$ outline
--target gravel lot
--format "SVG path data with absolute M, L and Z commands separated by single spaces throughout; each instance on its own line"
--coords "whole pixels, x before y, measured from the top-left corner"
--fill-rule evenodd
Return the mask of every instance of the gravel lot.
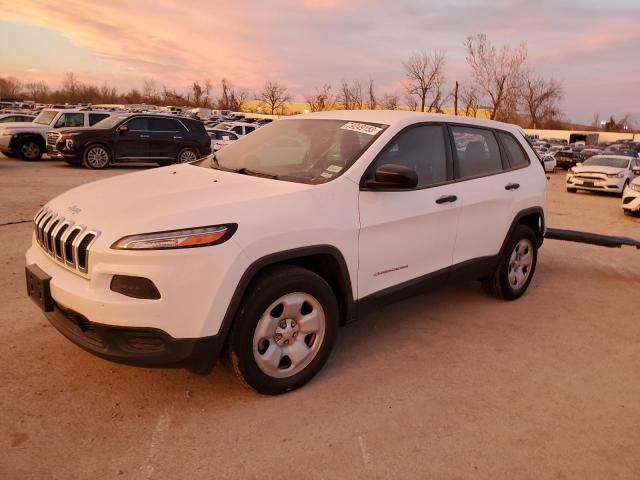
M 177 479 L 299 478 L 326 479 L 365 478 L 524 478 L 639 479 L 640 469 L 640 251 L 628 247 L 616 250 L 547 240 L 541 251 L 536 275 L 527 295 L 515 302 L 501 302 L 486 296 L 477 283 L 456 285 L 389 306 L 342 329 L 336 350 L 321 374 L 303 389 L 280 397 L 262 397 L 242 387 L 224 367 L 203 378 L 183 370 L 157 370 L 120 366 L 94 357 L 70 343 L 52 327 L 25 294 L 23 256 L 31 239 L 30 219 L 41 204 L 72 186 L 136 170 L 122 167 L 99 173 L 49 160 L 30 163 L 0 157 L 0 479 L 168 478 Z M 564 174 L 560 171 L 549 179 L 550 226 L 640 237 L 640 219 L 623 216 L 619 198 L 588 194 L 568 194 L 564 189 Z

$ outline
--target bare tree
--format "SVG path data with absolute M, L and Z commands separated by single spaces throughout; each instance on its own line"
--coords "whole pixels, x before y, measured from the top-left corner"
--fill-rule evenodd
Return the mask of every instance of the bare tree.
M 454 115 L 458 116 L 458 110 L 459 90 L 459 82 L 457 81 L 456 80 L 453 94 L 454 102 Z
M 7 99 L 18 99 L 20 95 L 22 87 L 22 83 L 17 79 L 13 77 L 0 77 L 0 98 Z
M 362 85 L 357 79 L 350 84 L 345 80 L 342 80 L 341 85 L 341 89 L 339 95 L 339 101 L 345 110 L 363 109 L 363 102 Z
M 83 100 L 79 94 L 81 88 L 81 84 L 74 72 L 68 72 L 63 79 L 62 87 L 62 91 L 65 96 L 66 94 L 67 101 L 72 102 L 78 102 Z
M 374 110 L 377 108 L 378 102 L 375 91 L 375 84 L 374 79 L 370 77 L 369 79 L 368 90 L 368 99 L 367 103 L 369 109 Z
M 210 107 L 211 105 L 211 95 L 213 86 L 211 80 L 209 79 L 205 79 L 204 82 L 204 107 Z
M 601 127 L 600 122 L 600 117 L 598 112 L 596 112 L 592 121 L 592 122 L 591 126 L 595 129 L 597 129 Z
M 438 106 L 442 96 L 442 90 L 444 83 L 444 69 L 446 58 L 446 54 L 444 50 L 436 50 L 430 53 L 423 51 L 414 53 L 404 64 L 406 79 L 406 86 L 407 96 L 416 98 L 415 104 L 420 106 L 420 111 L 424 112 L 430 97 L 429 111 Z
M 517 105 L 518 92 L 522 84 L 522 68 L 527 55 L 526 47 L 523 43 L 518 47 L 513 49 L 506 45 L 499 49 L 489 42 L 485 34 L 467 37 L 465 44 L 467 51 L 466 60 L 472 70 L 473 79 L 478 92 L 481 96 L 481 100 L 485 99 L 489 102 L 491 119 L 504 119 L 515 112 L 509 110 Z
M 291 100 L 291 96 L 288 91 L 287 87 L 276 82 L 267 81 L 260 95 L 260 100 L 265 104 L 268 111 L 273 115 L 278 111 L 282 112 L 284 105 Z
M 394 93 L 392 94 L 385 94 L 382 99 L 381 105 L 383 109 L 390 110 L 397 110 L 399 105 L 399 96 Z
M 524 72 L 523 79 L 522 97 L 523 103 L 529 116 L 529 128 L 539 128 L 542 123 L 560 116 L 561 112 L 559 103 L 563 96 L 562 84 L 553 78 L 546 80 L 529 69 Z
M 37 82 L 30 82 L 25 84 L 24 89 L 25 94 L 28 98 L 30 100 L 37 102 L 44 102 L 48 98 L 49 92 L 49 88 L 44 81 L 39 81 Z M 2 80 L 0 78 L 0 85 Z
M 465 116 L 469 116 L 476 117 L 480 106 L 478 93 L 473 85 L 463 87 L 460 96 L 464 110 Z
M 246 90 L 235 87 L 230 81 L 225 78 L 221 79 L 221 96 L 218 100 L 217 105 L 219 109 L 238 111 L 242 111 L 248 97 L 248 93 Z
M 204 94 L 204 90 L 203 88 L 198 81 L 194 81 L 191 88 L 192 100 L 193 104 L 197 107 L 201 106 L 201 102 Z
M 407 104 L 408 109 L 411 111 L 417 111 L 419 106 L 418 101 L 414 95 L 407 93 L 405 96 L 405 100 Z
M 320 89 L 316 88 L 314 93 L 305 97 L 305 100 L 308 105 L 311 112 L 331 110 L 335 109 L 336 97 L 332 91 L 332 86 L 329 84 L 324 84 Z
M 142 96 L 145 102 L 151 104 L 160 103 L 160 97 L 157 85 L 153 79 L 144 79 L 143 84 Z

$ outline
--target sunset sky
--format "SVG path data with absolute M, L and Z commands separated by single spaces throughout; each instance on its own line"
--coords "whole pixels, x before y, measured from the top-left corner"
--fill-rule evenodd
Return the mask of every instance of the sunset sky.
M 305 93 L 326 82 L 336 85 L 343 79 L 376 80 L 380 93 L 402 92 L 402 61 L 416 50 L 442 48 L 448 52 L 446 75 L 449 83 L 468 80 L 463 43 L 468 35 L 485 32 L 494 43 L 516 45 L 525 41 L 529 51 L 529 64 L 543 74 L 563 80 L 565 89 L 564 112 L 569 119 L 589 123 L 597 111 L 601 116 L 631 114 L 640 120 L 640 0 L 501 1 L 461 0 L 405 1 L 350 0 L 264 1 L 223 2 L 202 0 L 110 0 L 105 2 L 28 0 L 0 0 L 0 76 L 12 75 L 23 80 L 44 80 L 52 86 L 59 85 L 65 72 L 74 71 L 81 81 L 112 84 L 121 89 L 141 86 L 144 78 L 154 78 L 158 83 L 184 90 L 195 79 L 219 80 L 223 76 L 255 93 L 267 79 L 285 83 L 301 102 Z

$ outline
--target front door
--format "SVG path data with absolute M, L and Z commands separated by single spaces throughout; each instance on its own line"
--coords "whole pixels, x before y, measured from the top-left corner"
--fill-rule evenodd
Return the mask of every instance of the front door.
M 129 131 L 119 133 L 116 142 L 116 159 L 123 160 L 135 161 L 141 159 L 147 158 L 149 153 L 150 134 L 149 125 L 149 117 L 136 117 L 126 121 L 123 125 L 128 125 Z
M 371 175 L 375 168 L 385 164 L 396 164 L 408 166 L 418 173 L 418 185 L 416 189 L 401 191 L 362 190 L 359 196 L 360 222 L 358 288 L 358 298 L 362 298 L 390 287 L 426 278 L 429 274 L 446 273 L 451 264 L 459 216 L 458 186 L 452 182 L 452 170 L 446 129 L 442 125 L 427 124 L 416 126 L 402 132 L 391 141 L 376 159 L 366 175 Z

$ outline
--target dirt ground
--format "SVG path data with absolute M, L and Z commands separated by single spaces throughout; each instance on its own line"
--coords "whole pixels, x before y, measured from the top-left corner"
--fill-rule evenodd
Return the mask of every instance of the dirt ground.
M 93 357 L 64 339 L 25 296 L 23 255 L 30 241 L 31 224 L 0 225 L 0 479 L 182 479 L 296 478 L 327 479 L 363 478 L 496 479 L 640 479 L 640 251 L 631 248 L 615 249 L 547 241 L 541 251 L 536 275 L 527 294 L 515 303 L 490 299 L 475 282 L 453 286 L 391 305 L 342 329 L 335 352 L 322 372 L 306 387 L 281 397 L 263 397 L 243 388 L 224 367 L 203 378 L 183 370 L 142 369 L 118 365 Z M 0 157 L 0 224 L 29 220 L 41 204 L 75 185 L 134 170 L 126 167 L 99 173 L 48 160 L 32 164 Z M 619 198 L 590 194 L 568 194 L 564 189 L 564 174 L 559 172 L 549 180 L 549 225 L 640 238 L 640 219 L 623 216 Z

